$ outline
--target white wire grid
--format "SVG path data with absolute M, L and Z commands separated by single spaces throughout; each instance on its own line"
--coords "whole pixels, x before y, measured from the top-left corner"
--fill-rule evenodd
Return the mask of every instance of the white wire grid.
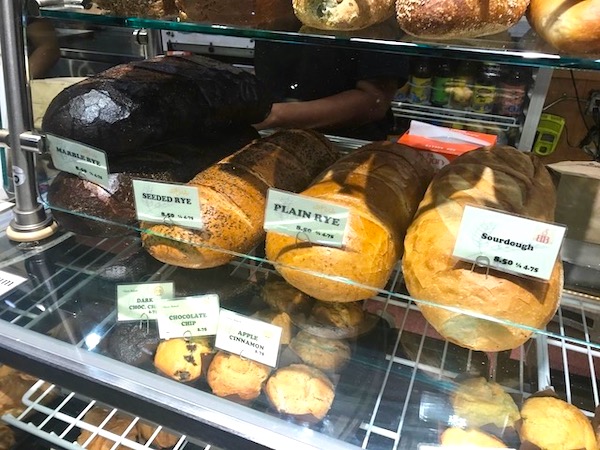
M 113 443 L 111 449 L 124 448 L 135 450 L 145 450 L 152 448 L 159 433 L 164 429 L 159 425 L 144 445 L 126 437 L 141 419 L 138 417 L 128 416 L 131 420 L 120 436 L 106 429 L 110 421 L 116 415 L 124 417 L 122 412 L 114 408 L 107 408 L 108 413 L 105 419 L 98 425 L 93 425 L 85 421 L 85 415 L 96 406 L 102 406 L 95 400 L 88 400 L 72 392 L 65 394 L 61 389 L 54 385 L 47 385 L 40 379 L 23 395 L 23 402 L 26 408 L 19 416 L 5 415 L 1 418 L 9 424 L 60 447 L 70 450 L 79 450 L 87 448 L 97 438 L 104 438 L 107 442 L 103 448 L 107 448 L 108 443 Z M 173 433 L 178 439 L 172 450 L 184 450 L 188 442 L 185 436 Z M 90 431 L 90 436 L 80 444 L 71 437 L 78 435 L 78 429 Z M 57 395 L 63 400 L 53 408 L 45 406 L 44 401 Z M 28 419 L 35 411 L 44 417 L 38 424 L 33 422 Z M 201 448 L 209 450 L 210 445 Z
M 514 351 L 491 358 L 480 353 L 461 349 L 441 339 L 422 317 L 415 302 L 391 294 L 376 296 L 369 305 L 385 317 L 392 317 L 397 330 L 386 360 L 386 370 L 371 413 L 362 421 L 359 445 L 366 449 L 394 449 L 413 448 L 434 443 L 437 430 L 433 425 L 438 419 L 448 420 L 444 407 L 445 396 L 452 388 L 455 379 L 465 373 L 478 373 L 496 380 L 518 399 L 523 399 L 537 390 L 551 385 L 561 397 L 581 408 L 590 417 L 599 401 L 597 374 L 600 355 L 598 347 L 600 328 L 600 300 L 590 296 L 566 292 L 556 316 L 546 333 L 538 334 L 524 346 Z M 0 320 L 10 315 L 10 321 L 27 328 L 34 326 L 55 308 L 62 306 L 77 292 L 86 288 L 99 262 L 107 266 L 115 260 L 139 249 L 130 239 L 100 240 L 97 247 L 84 247 L 73 262 L 73 266 L 59 270 L 49 278 L 54 289 L 42 286 L 33 286 L 18 296 L 13 295 L 7 308 L 0 308 Z M 65 407 L 52 411 L 38 401 L 27 399 L 27 412 L 16 418 L 7 418 L 10 423 L 32 432 L 34 425 L 24 421 L 29 410 L 48 415 L 45 423 L 58 420 L 69 424 L 67 432 L 75 427 L 97 431 L 100 436 L 115 438 L 115 446 L 123 436 L 113 436 L 84 422 L 83 415 L 70 416 L 64 412 Z M 253 260 L 246 259 L 236 263 L 232 270 L 254 281 L 274 271 L 270 268 Z M 56 435 L 49 434 L 41 427 L 34 432 L 44 434 L 46 440 L 55 439 L 66 448 L 80 448 Z M 396 270 L 389 287 L 390 292 L 396 292 L 402 284 L 400 271 Z M 62 293 L 58 302 L 42 310 L 37 305 L 46 298 L 55 299 L 59 289 Z M 89 265 L 96 265 L 95 269 L 77 266 L 77 257 Z M 37 302 L 32 303 L 28 298 L 41 289 L 43 294 L 36 295 Z M 70 392 L 65 398 L 65 405 L 74 398 L 80 398 Z M 132 442 L 130 449 L 149 448 Z M 110 316 L 98 319 L 104 323 L 114 319 Z M 105 251 L 96 251 L 99 246 Z

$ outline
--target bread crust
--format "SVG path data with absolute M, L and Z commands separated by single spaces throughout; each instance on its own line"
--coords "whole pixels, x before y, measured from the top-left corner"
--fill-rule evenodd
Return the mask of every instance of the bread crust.
M 185 382 L 190 382 L 199 378 L 202 374 L 202 355 L 212 352 L 212 348 L 209 343 L 207 338 L 201 337 L 194 337 L 190 339 L 177 338 L 161 341 L 157 348 L 154 360 L 155 367 L 163 374 L 178 381 Z
M 570 0 L 531 0 L 527 15 L 528 20 L 533 29 L 546 41 L 559 50 L 576 54 L 600 54 L 600 3 L 596 0 L 586 0 L 574 2 Z
M 307 26 L 322 30 L 356 30 L 363 29 L 383 21 L 393 16 L 394 12 L 394 0 L 293 0 L 292 2 L 295 14 L 302 23 Z
M 483 36 L 501 32 L 509 28 L 520 20 L 526 11 L 530 0 L 396 0 L 396 16 L 401 29 L 411 35 L 423 38 L 436 39 L 452 39 Z
M 178 266 L 199 269 L 224 265 L 233 259 L 237 253 L 245 255 L 261 242 L 265 234 L 263 227 L 267 192 L 270 187 L 296 192 L 306 187 L 320 171 L 334 162 L 338 153 L 315 133 L 302 130 L 281 131 L 269 139 L 259 139 L 196 175 L 187 185 L 197 187 L 200 201 L 203 226 L 201 230 L 184 228 L 178 225 L 142 223 L 142 241 L 145 249 L 159 261 Z M 288 135 L 293 145 L 285 144 Z
M 452 427 L 445 430 L 440 437 L 440 443 L 442 447 L 449 447 L 457 449 L 490 449 L 509 448 L 501 440 L 490 434 L 484 432 L 475 428 L 462 429 L 460 428 Z
M 475 150 L 459 157 L 439 172 L 431 184 L 406 235 L 403 271 L 407 288 L 413 297 L 466 311 L 462 313 L 424 304 L 418 305 L 425 317 L 443 337 L 459 345 L 479 351 L 499 351 L 515 348 L 524 343 L 532 334 L 531 330 L 474 317 L 471 312 L 537 329 L 545 326 L 555 314 L 561 294 L 563 282 L 562 262 L 557 258 L 549 283 L 494 271 L 487 273 L 485 269 L 473 270 L 473 264 L 459 261 L 452 257 L 453 250 L 465 205 L 488 207 L 544 221 L 552 221 L 555 207 L 555 190 L 549 174 L 539 159 L 511 148 L 499 147 Z
M 244 400 L 252 400 L 259 396 L 263 386 L 272 370 L 265 365 L 240 356 L 221 351 L 214 357 L 209 367 L 207 375 L 207 381 L 214 394 L 221 397 L 236 396 Z
M 265 393 L 271 403 L 278 412 L 294 415 L 310 415 L 320 420 L 324 418 L 331 407 L 334 397 L 334 386 L 327 376 L 318 369 L 302 364 L 294 364 L 278 369 L 269 379 L 265 386 Z
M 294 14 L 290 0 L 174 0 L 181 13 L 182 20 L 186 20 L 219 24 L 243 26 L 271 29 L 297 31 L 300 25 Z
M 370 297 L 387 282 L 396 263 L 402 255 L 402 243 L 405 231 L 410 223 L 420 200 L 432 175 L 432 170 L 428 163 L 413 149 L 389 142 L 378 142 L 366 146 L 341 159 L 320 176 L 303 194 L 349 208 L 350 214 L 343 248 L 335 248 L 307 243 L 292 237 L 269 232 L 266 241 L 266 252 L 268 259 L 275 262 L 277 271 L 292 285 L 311 296 L 324 301 L 349 302 L 361 300 Z M 341 282 L 318 274 L 352 280 Z

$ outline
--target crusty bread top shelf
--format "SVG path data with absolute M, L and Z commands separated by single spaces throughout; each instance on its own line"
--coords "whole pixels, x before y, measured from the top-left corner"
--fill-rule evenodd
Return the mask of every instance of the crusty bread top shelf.
M 206 23 L 183 21 L 176 17 L 157 19 L 138 17 L 126 17 L 110 15 L 98 10 L 42 8 L 41 12 L 42 16 L 63 20 L 85 21 L 91 24 L 108 26 L 155 29 L 229 36 L 342 47 L 395 53 L 488 61 L 536 67 L 547 67 L 596 70 L 600 69 L 600 60 L 592 55 L 582 56 L 562 54 L 538 37 L 534 31 L 530 29 L 525 18 L 506 32 L 481 38 L 443 41 L 431 41 L 417 38 L 404 34 L 393 19 L 360 31 L 323 31 L 303 27 L 299 29 L 286 27 L 268 29 L 236 24 L 224 20 L 220 23 Z

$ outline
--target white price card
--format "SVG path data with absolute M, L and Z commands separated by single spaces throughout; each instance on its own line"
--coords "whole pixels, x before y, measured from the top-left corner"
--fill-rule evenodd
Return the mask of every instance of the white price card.
M 466 205 L 453 252 L 454 257 L 505 272 L 546 280 L 550 279 L 566 230 L 565 226 L 542 222 L 494 210 Z
M 151 320 L 157 319 L 157 303 L 163 299 L 172 299 L 174 295 L 174 287 L 173 282 L 148 282 L 150 283 L 126 284 L 117 285 L 117 309 L 118 313 L 117 320 L 122 321 Z
M 217 294 L 208 294 L 206 295 L 185 297 L 168 300 L 162 300 L 158 302 L 158 311 L 157 322 L 159 330 L 159 335 L 161 339 L 168 339 L 182 337 L 205 336 L 216 334 L 220 311 L 219 298 Z
M 343 247 L 345 235 L 349 214 L 349 209 L 341 206 L 313 198 L 269 188 L 265 213 L 264 230 L 296 237 L 300 240 L 306 241 L 316 244 L 334 247 Z
M 28 280 L 26 278 L 3 271 L 0 271 L 0 296 L 10 292 L 10 291 L 26 281 Z
M 109 189 L 109 173 L 106 153 L 99 149 L 95 148 L 67 139 L 56 136 L 48 133 L 45 138 L 54 166 L 58 169 L 78 176 L 86 180 Z
M 221 349 L 248 359 L 253 360 L 272 367 L 276 367 L 279 351 L 282 328 L 259 320 L 255 320 L 225 309 L 221 309 L 216 337 L 215 346 Z
M 172 184 L 138 179 L 133 181 L 134 195 L 137 217 L 141 221 L 145 221 L 178 225 L 187 228 L 202 229 L 201 207 L 197 187 L 178 184 Z

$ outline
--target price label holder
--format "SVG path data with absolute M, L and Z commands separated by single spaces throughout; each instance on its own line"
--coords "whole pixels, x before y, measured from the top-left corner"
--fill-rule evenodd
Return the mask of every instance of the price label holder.
M 134 195 L 136 210 L 138 220 L 159 223 L 165 223 L 177 225 L 187 228 L 199 229 L 203 228 L 200 202 L 197 187 L 136 179 L 133 182 Z
M 215 346 L 221 349 L 248 359 L 253 360 L 271 367 L 276 367 L 279 353 L 281 335 L 282 331 L 281 327 L 257 320 L 255 320 L 225 309 L 221 309 L 219 319 L 216 337 Z
M 3 271 L 0 271 L 0 296 L 5 294 L 11 291 L 15 288 L 27 281 L 27 278 L 26 278 Z M 10 306 L 9 300 L 7 298 L 6 304 Z
M 486 267 L 513 274 L 540 279 L 546 281 L 550 279 L 566 230 L 565 226 L 538 221 L 490 209 L 466 205 L 453 252 L 453 257 L 480 265 L 484 262 Z
M 117 285 L 117 321 L 126 321 L 151 320 L 157 319 L 158 311 L 157 303 L 163 299 L 172 299 L 174 295 L 174 287 L 173 282 L 150 282 L 152 283 L 123 284 Z
M 109 173 L 106 153 L 102 150 L 50 134 L 46 134 L 45 138 L 46 144 L 54 165 L 58 169 L 76 175 L 86 180 L 109 189 Z
M 158 315 L 157 320 L 160 339 L 166 339 L 185 337 L 216 335 L 220 312 L 219 297 L 215 294 L 207 294 L 207 295 L 161 300 L 158 303 Z
M 349 209 L 341 206 L 309 197 L 269 188 L 267 199 L 264 227 L 265 231 L 270 231 L 291 236 L 311 243 L 339 248 L 343 247 L 347 224 L 349 216 Z

